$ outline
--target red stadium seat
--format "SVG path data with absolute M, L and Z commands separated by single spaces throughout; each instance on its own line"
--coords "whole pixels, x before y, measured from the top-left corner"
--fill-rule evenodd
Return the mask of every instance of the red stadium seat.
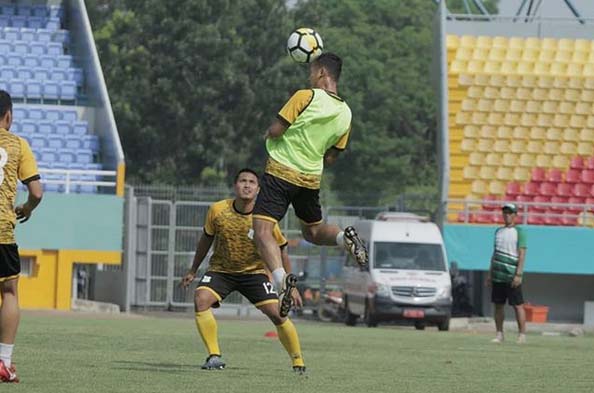
M 550 202 L 556 204 L 564 204 L 568 202 L 568 198 L 565 197 L 553 196 Z M 559 213 L 563 211 L 567 207 L 563 206 L 557 205 L 552 205 L 548 210 L 553 211 Z
M 574 213 L 575 214 L 579 213 L 579 212 L 583 211 L 583 206 L 579 206 L 584 204 L 586 198 L 582 197 L 570 197 L 568 200 L 568 204 L 572 204 L 577 206 L 572 206 L 567 208 L 566 210 Z
M 567 226 L 576 226 L 578 223 L 578 215 L 574 213 L 568 211 L 563 214 L 561 221 L 562 221 L 562 225 Z
M 470 222 L 470 215 L 464 212 L 459 212 L 457 216 L 457 221 L 462 223 L 466 222 Z
M 549 182 L 559 183 L 563 181 L 563 174 L 561 170 L 557 169 L 550 169 L 547 173 L 547 179 L 545 179 Z
M 539 183 L 531 182 L 527 182 L 524 187 L 523 194 L 524 195 L 534 196 L 539 194 Z
M 594 157 L 589 157 L 586 161 L 585 166 L 587 169 L 591 169 L 594 170 Z
M 557 226 L 562 225 L 562 219 L 561 212 L 558 211 L 548 210 L 545 214 L 543 221 L 544 225 L 550 225 Z
M 572 190 L 572 186 L 571 184 L 563 183 L 558 183 L 557 186 L 556 191 L 556 195 L 559 196 L 569 197 L 573 195 Z
M 583 170 L 581 173 L 581 181 L 584 183 L 594 184 L 594 170 Z
M 507 184 L 506 189 L 506 198 L 507 200 L 507 196 L 516 196 L 521 194 L 522 193 L 522 189 L 520 183 L 516 182 L 511 182 Z
M 594 211 L 594 197 L 589 197 L 585 199 L 585 204 L 589 205 L 588 210 L 590 211 Z
M 573 156 L 570 162 L 570 168 L 580 170 L 584 168 L 584 159 L 580 156 L 575 156 L 574 158 Z
M 532 169 L 531 174 L 531 181 L 534 182 L 542 182 L 546 181 L 546 172 L 544 168 L 537 167 Z
M 572 195 L 576 197 L 580 197 L 585 198 L 589 196 L 590 192 L 590 188 L 587 184 L 579 183 L 574 185 L 572 191 Z
M 533 200 L 534 203 L 543 204 L 549 203 L 550 201 L 550 197 L 548 196 L 544 196 L 540 195 L 534 197 Z M 533 211 L 540 212 L 547 210 L 547 206 L 539 205 L 532 205 L 530 206 L 529 207 L 529 211 Z
M 498 197 L 494 195 L 485 195 L 483 199 L 482 209 L 485 210 L 491 211 L 500 209 L 500 205 Z
M 577 183 L 581 181 L 581 172 L 575 169 L 571 169 L 566 172 L 565 181 L 568 183 Z
M 471 216 L 471 221 L 474 223 L 480 223 L 484 224 L 493 223 L 494 221 L 493 214 L 495 213 L 491 212 L 486 212 L 480 211 L 482 212 L 473 213 Z
M 591 184 L 590 192 L 590 196 L 593 197 L 594 197 L 594 183 L 592 186 Z
M 540 184 L 539 190 L 539 194 L 545 196 L 551 196 L 555 195 L 556 189 L 556 183 L 544 182 Z M 558 183 L 561 184 L 563 183 Z
M 527 223 L 530 225 L 545 225 L 545 218 L 543 214 L 544 213 L 532 213 L 528 215 L 528 218 Z

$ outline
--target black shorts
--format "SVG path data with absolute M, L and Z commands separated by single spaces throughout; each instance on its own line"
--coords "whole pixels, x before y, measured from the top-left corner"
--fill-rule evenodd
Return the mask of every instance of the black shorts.
M 252 215 L 258 215 L 272 218 L 278 222 L 284 217 L 287 211 L 289 204 L 293 205 L 297 217 L 306 224 L 316 224 L 322 222 L 322 212 L 319 200 L 319 189 L 311 189 L 298 186 L 266 173 L 260 178 L 260 189 Z
M 3 281 L 14 278 L 17 278 L 21 271 L 21 266 L 20 259 L 18 251 L 18 246 L 15 244 L 0 244 L 0 282 Z
M 278 302 L 278 296 L 268 276 L 264 274 L 240 274 L 224 273 L 207 271 L 200 280 L 196 290 L 205 289 L 209 290 L 214 294 L 218 301 L 213 307 L 218 307 L 223 300 L 233 291 L 238 291 L 257 307 L 269 303 L 274 303 Z
M 512 289 L 511 284 L 499 283 L 492 283 L 492 302 L 496 304 L 505 304 L 507 299 L 509 305 L 515 306 L 524 304 L 523 296 L 522 292 L 521 285 Z

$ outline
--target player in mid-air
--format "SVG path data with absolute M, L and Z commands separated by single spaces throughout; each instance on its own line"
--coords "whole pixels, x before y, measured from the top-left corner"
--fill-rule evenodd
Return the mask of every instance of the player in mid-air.
M 20 318 L 20 314 L 18 302 L 18 280 L 21 269 L 18 249 L 14 235 L 14 229 L 17 218 L 22 223 L 27 221 L 41 200 L 42 196 L 42 189 L 35 159 L 27 142 L 23 139 L 9 132 L 12 121 L 12 101 L 10 96 L 6 91 L 0 90 L 0 293 L 2 300 L 0 308 L 0 382 L 9 383 L 18 383 L 19 379 L 12 361 L 12 354 Z M 17 180 L 21 181 L 28 189 L 28 199 L 24 204 L 14 207 L 16 194 Z
M 295 287 L 296 277 L 283 269 L 281 255 L 273 236 L 275 226 L 285 215 L 289 205 L 292 204 L 301 223 L 302 233 L 306 240 L 317 245 L 343 245 L 363 268 L 368 262 L 367 250 L 352 226 L 342 230 L 337 226 L 323 223 L 319 197 L 320 184 L 324 165 L 332 164 L 340 152 L 346 148 L 351 129 L 351 111 L 347 104 L 338 94 L 338 83 L 342 68 L 342 60 L 334 53 L 324 53 L 310 63 L 309 79 L 312 89 L 298 90 L 282 108 L 266 133 L 266 146 L 269 158 L 260 184 L 261 188 L 254 210 L 254 222 L 255 238 L 258 249 L 272 274 L 273 282 L 281 297 L 280 312 L 282 316 L 287 315 L 291 307 L 291 296 L 283 296 Z
M 226 366 L 221 357 L 217 334 L 217 324 L 210 307 L 218 307 L 221 301 L 232 292 L 237 290 L 267 316 L 277 328 L 279 339 L 291 358 L 293 370 L 301 374 L 306 372 L 296 328 L 289 318 L 279 316 L 278 296 L 269 280 L 268 273 L 253 241 L 252 212 L 259 189 L 258 175 L 253 170 L 245 168 L 239 171 L 235 178 L 234 184 L 235 198 L 219 201 L 209 207 L 203 233 L 199 241 L 192 266 L 183 278 L 181 284 L 185 288 L 195 279 L 198 268 L 214 242 L 214 252 L 210 259 L 208 271 L 202 276 L 195 293 L 196 326 L 209 354 L 201 369 L 221 369 Z M 286 248 L 287 242 L 277 225 L 273 228 L 275 244 L 282 256 L 285 268 L 291 269 Z M 296 304 L 300 305 L 301 299 L 294 289 L 290 295 Z

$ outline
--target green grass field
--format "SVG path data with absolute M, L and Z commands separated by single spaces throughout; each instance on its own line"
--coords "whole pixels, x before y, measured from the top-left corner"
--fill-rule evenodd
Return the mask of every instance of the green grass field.
M 292 392 L 315 393 L 338 392 L 540 392 L 594 392 L 594 339 L 590 336 L 574 338 L 530 335 L 528 345 L 518 346 L 512 341 L 500 346 L 489 343 L 490 335 L 455 332 L 419 331 L 391 327 L 371 329 L 364 327 L 348 328 L 342 325 L 296 321 L 308 370 L 307 377 L 293 375 L 288 357 L 277 340 L 263 337 L 266 331 L 273 330 L 271 325 L 263 321 L 219 321 L 220 343 L 229 368 L 222 371 L 203 371 L 198 368 L 206 356 L 192 319 L 135 318 L 95 319 L 91 316 L 24 315 L 14 357 L 22 382 L 18 385 L 4 385 L 0 391 L 55 393 L 60 392 Z

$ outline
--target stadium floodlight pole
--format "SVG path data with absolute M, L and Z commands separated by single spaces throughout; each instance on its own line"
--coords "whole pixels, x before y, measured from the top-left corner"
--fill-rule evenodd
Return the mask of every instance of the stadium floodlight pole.
M 473 2 L 483 15 L 490 16 L 490 14 L 482 2 L 482 0 L 473 0 Z
M 585 24 L 585 20 L 582 18 L 580 14 L 577 10 L 573 4 L 571 0 L 564 0 L 565 3 L 573 14 L 578 20 L 581 24 Z
M 468 2 L 468 0 L 463 0 L 463 3 L 467 14 L 472 14 L 472 12 L 470 8 L 470 6 Z

